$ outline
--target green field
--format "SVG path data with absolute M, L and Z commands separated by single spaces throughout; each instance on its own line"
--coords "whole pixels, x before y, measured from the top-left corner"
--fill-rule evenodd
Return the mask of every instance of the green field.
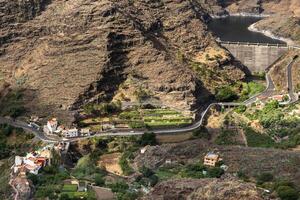
M 123 112 L 119 115 L 120 119 L 128 121 L 131 128 L 139 128 L 146 127 L 150 128 L 165 127 L 179 126 L 191 124 L 193 120 L 192 119 L 191 117 L 187 117 L 183 115 L 179 112 L 174 110 L 168 109 L 138 109 L 140 110 L 129 111 L 125 111 Z
M 77 190 L 77 185 L 73 184 L 65 184 L 64 186 L 63 184 L 62 192 L 76 192 Z

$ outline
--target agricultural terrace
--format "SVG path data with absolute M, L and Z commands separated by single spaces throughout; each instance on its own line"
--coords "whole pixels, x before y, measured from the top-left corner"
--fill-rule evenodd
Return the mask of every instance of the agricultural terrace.
M 90 127 L 94 131 L 103 131 L 108 129 L 119 128 L 131 128 L 136 129 L 141 128 L 139 129 L 149 128 L 147 129 L 164 128 L 178 126 L 183 126 L 191 124 L 193 122 L 193 118 L 190 116 L 186 116 L 179 112 L 171 109 L 164 109 L 160 108 L 150 109 L 137 108 L 133 109 L 122 111 L 109 115 L 94 115 L 91 117 L 82 120 L 80 123 L 81 126 Z

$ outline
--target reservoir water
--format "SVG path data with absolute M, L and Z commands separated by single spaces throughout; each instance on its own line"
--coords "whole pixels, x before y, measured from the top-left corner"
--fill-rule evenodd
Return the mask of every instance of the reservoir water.
M 213 33 L 223 41 L 241 42 L 262 43 L 283 44 L 285 44 L 285 42 L 279 40 L 273 39 L 264 35 L 261 33 L 253 32 L 248 30 L 248 27 L 252 24 L 260 20 L 260 18 L 254 17 L 245 17 L 231 16 L 225 18 L 213 19 L 209 22 L 208 27 Z

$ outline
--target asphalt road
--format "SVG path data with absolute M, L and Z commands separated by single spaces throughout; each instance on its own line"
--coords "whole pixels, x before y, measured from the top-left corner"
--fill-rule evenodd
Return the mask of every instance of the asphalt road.
M 297 58 L 293 58 L 291 62 L 289 64 L 287 68 L 288 85 L 288 91 L 290 98 L 290 103 L 292 103 L 298 100 L 297 96 L 294 94 L 292 77 L 292 69 L 293 65 L 295 62 Z
M 55 140 L 45 135 L 43 132 L 31 127 L 29 127 L 27 123 L 22 121 L 16 120 L 14 120 L 10 118 L 0 117 L 0 124 L 8 124 L 15 127 L 24 129 L 26 131 L 32 133 L 38 138 L 43 141 L 48 142 L 57 142 L 57 140 Z

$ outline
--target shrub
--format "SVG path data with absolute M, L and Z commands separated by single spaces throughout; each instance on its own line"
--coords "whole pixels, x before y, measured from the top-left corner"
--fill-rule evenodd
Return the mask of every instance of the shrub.
M 248 144 L 248 146 L 253 147 L 274 147 L 275 145 L 275 143 L 271 137 L 265 134 L 257 133 L 251 128 L 249 127 L 244 127 L 244 129 Z
M 193 137 L 206 139 L 209 140 L 211 139 L 211 135 L 205 127 L 202 127 L 202 128 L 194 130 L 193 133 Z
M 150 169 L 144 166 L 140 169 L 140 171 L 143 175 L 143 176 L 148 178 L 154 174 L 154 172 Z
M 102 186 L 106 183 L 105 182 L 102 175 L 98 174 L 96 174 L 95 177 L 95 184 L 98 186 Z
M 142 146 L 151 145 L 156 145 L 157 143 L 156 136 L 155 134 L 151 132 L 151 133 L 146 132 L 146 133 L 143 134 L 140 139 L 138 143 L 140 143 L 138 144 Z
M 237 137 L 237 132 L 235 132 L 231 130 L 226 130 L 222 129 L 220 134 L 217 137 L 215 141 L 216 144 L 221 145 L 236 145 L 238 144 L 235 139 L 236 135 Z
M 279 186 L 276 190 L 277 193 L 279 197 L 283 200 L 297 200 L 299 196 L 298 192 L 293 188 L 289 186 Z
M 257 184 L 262 184 L 266 182 L 269 182 L 273 180 L 273 175 L 270 173 L 266 172 L 261 174 L 257 177 Z
M 149 177 L 149 183 L 151 187 L 155 186 L 158 182 L 159 178 L 158 180 L 158 176 L 154 175 L 153 175 Z
M 242 171 L 238 171 L 237 174 L 237 176 L 241 179 L 245 181 L 248 181 L 249 179 L 249 177 L 245 174 L 246 173 Z
M 126 192 L 127 189 L 128 191 L 129 187 L 130 186 L 126 185 L 128 184 L 122 181 L 118 181 L 120 182 L 117 182 L 113 184 L 109 185 L 113 192 L 118 193 L 122 193 Z
M 129 122 L 129 127 L 133 129 L 144 128 L 145 126 L 144 122 L 142 121 L 133 121 Z
M 245 105 L 241 105 L 235 109 L 235 112 L 240 113 L 244 113 L 246 111 L 247 107 Z
M 127 159 L 128 159 L 127 154 L 123 153 L 122 156 L 119 161 L 119 164 L 122 170 L 124 175 L 129 175 L 133 173 L 133 170 L 130 166 Z
M 68 195 L 69 194 L 64 194 L 66 193 L 62 194 L 61 193 L 60 200 L 69 200 L 70 199 Z
M 224 86 L 226 87 L 219 88 L 216 93 L 216 99 L 219 101 L 232 101 L 237 99 L 237 94 L 234 92 L 230 86 Z
M 208 171 L 208 176 L 211 178 L 219 178 L 224 174 L 224 170 L 219 167 L 213 167 L 215 168 L 210 168 Z

